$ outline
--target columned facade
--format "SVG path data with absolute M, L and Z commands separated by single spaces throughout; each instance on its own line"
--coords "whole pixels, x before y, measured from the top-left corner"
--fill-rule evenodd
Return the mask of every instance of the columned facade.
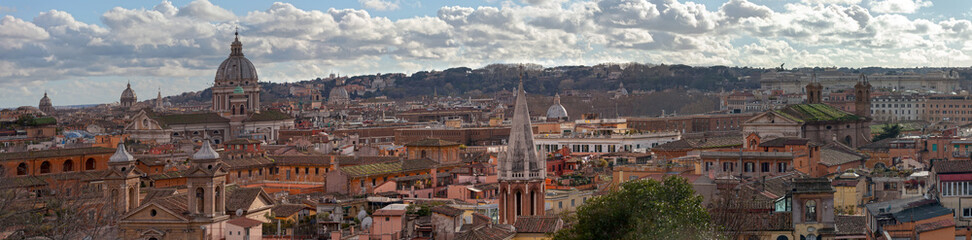
M 234 41 L 231 45 L 231 55 L 220 65 L 214 78 L 212 106 L 212 110 L 224 116 L 235 115 L 244 115 L 248 113 L 255 113 L 259 112 L 260 106 L 260 89 L 257 72 L 254 66 L 242 53 L 242 45 L 237 35 Z

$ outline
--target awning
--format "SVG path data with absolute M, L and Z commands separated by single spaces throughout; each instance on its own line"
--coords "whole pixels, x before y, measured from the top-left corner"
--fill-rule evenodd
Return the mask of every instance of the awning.
M 467 187 L 468 190 L 475 192 L 482 192 L 482 190 L 474 187 Z
M 967 173 L 963 174 L 939 174 L 938 177 L 940 181 L 972 181 L 972 173 Z

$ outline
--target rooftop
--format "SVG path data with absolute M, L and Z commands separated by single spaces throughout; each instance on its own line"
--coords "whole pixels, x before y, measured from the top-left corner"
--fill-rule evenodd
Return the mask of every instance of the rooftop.
M 414 142 L 408 143 L 407 142 L 406 147 L 411 147 L 415 146 L 420 147 L 439 147 L 452 146 L 456 146 L 460 145 L 459 143 L 440 139 L 434 138 L 427 138 L 422 140 Z
M 514 226 L 515 230 L 519 233 L 553 233 L 561 229 L 564 223 L 563 220 L 556 216 L 517 216 Z
M 112 148 L 96 147 L 91 147 L 89 148 L 57 149 L 49 150 L 20 152 L 4 153 L 0 153 L 0 161 L 7 160 L 27 159 L 48 158 L 60 157 L 75 156 L 98 154 L 113 154 L 116 150 Z
M 353 177 L 371 176 L 380 174 L 395 173 L 399 172 L 432 168 L 436 166 L 436 161 L 429 159 L 410 159 L 400 161 L 360 165 L 345 167 L 341 167 L 340 169 L 349 175 Z
M 804 123 L 825 122 L 854 122 L 864 120 L 864 118 L 844 111 L 825 104 L 797 104 L 793 105 L 790 105 L 778 110 L 774 110 L 774 112 L 782 116 L 791 120 Z

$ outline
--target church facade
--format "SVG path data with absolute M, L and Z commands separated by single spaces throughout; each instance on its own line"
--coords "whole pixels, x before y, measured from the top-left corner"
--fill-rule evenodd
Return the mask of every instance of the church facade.
M 204 139 L 211 139 L 216 144 L 235 139 L 243 138 L 261 140 L 268 143 L 276 143 L 279 130 L 294 128 L 293 116 L 277 111 L 261 111 L 260 100 L 260 88 L 256 69 L 250 61 L 243 56 L 242 45 L 237 35 L 231 46 L 230 56 L 222 62 L 214 78 L 212 106 L 210 112 L 179 114 L 164 114 L 149 110 L 142 110 L 133 117 L 133 121 L 125 127 L 125 132 L 129 134 L 131 139 L 150 142 L 165 143 L 184 141 L 200 142 Z

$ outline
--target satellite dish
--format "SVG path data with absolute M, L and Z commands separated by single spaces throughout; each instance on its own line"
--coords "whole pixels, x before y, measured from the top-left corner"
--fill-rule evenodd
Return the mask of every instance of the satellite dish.
M 243 214 L 243 209 L 237 209 L 236 212 L 236 216 L 242 216 Z
M 357 219 L 362 220 L 363 220 L 368 216 L 366 211 L 362 209 L 363 210 L 360 210 L 356 216 L 357 216 Z
M 370 227 L 373 223 L 373 219 L 370 217 L 365 217 L 361 222 L 362 228 L 365 229 L 369 229 Z

